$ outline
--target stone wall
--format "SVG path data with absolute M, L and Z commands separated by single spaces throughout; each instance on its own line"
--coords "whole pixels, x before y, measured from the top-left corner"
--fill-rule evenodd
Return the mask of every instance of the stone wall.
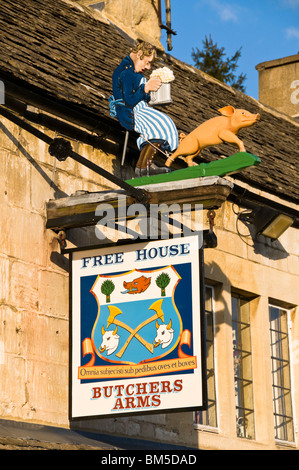
M 77 3 L 86 7 L 93 5 L 97 5 L 96 12 L 100 12 L 101 15 L 111 21 L 119 27 L 131 37 L 134 39 L 139 39 L 147 41 L 151 43 L 160 49 L 164 49 L 160 41 L 161 37 L 161 32 L 158 13 L 158 0 L 107 0 L 100 2 L 93 0 L 78 0 L 72 3 Z
M 262 63 L 256 67 L 259 72 L 259 100 L 260 102 L 292 117 L 299 117 L 299 53 L 298 55 Z
M 67 257 L 61 255 L 56 233 L 46 229 L 46 217 L 45 204 L 47 200 L 71 194 L 78 190 L 97 191 L 107 188 L 107 181 L 86 168 L 69 159 L 64 162 L 57 162 L 49 155 L 47 145 L 1 117 L 0 128 L 0 212 L 1 216 L 0 233 L 0 362 L 1 383 L 0 388 L 0 414 L 2 418 L 31 421 L 68 427 L 68 351 L 69 347 L 68 264 Z M 112 171 L 115 159 L 109 155 L 85 145 L 72 142 L 73 147 L 77 152 Z M 87 241 L 83 232 L 77 231 L 72 236 L 86 245 Z M 48 135 L 55 137 L 49 131 L 45 130 Z
M 68 284 L 68 258 L 61 255 L 56 233 L 46 229 L 45 201 L 72 194 L 79 190 L 98 191 L 113 187 L 107 181 L 70 159 L 63 162 L 54 162 L 45 144 L 2 118 L 0 124 L 0 334 L 0 418 L 67 427 L 71 426 L 68 420 L 69 325 Z M 228 202 L 216 211 L 215 229 L 218 239 L 218 248 L 205 250 L 205 277 L 215 290 L 215 349 L 218 420 L 218 428 L 213 430 L 194 426 L 192 412 L 170 413 L 93 420 L 76 423 L 76 428 L 97 432 L 210 449 L 271 449 L 278 447 L 274 437 L 271 364 L 268 307 L 269 298 L 291 309 L 290 328 L 294 421 L 298 423 L 299 397 L 299 365 L 298 274 L 299 258 L 297 229 L 291 228 L 276 242 L 263 239 L 253 245 L 251 238 L 243 225 L 237 225 L 236 207 Z M 250 294 L 253 298 L 251 305 L 252 358 L 256 436 L 254 440 L 236 438 L 234 373 L 232 340 L 231 293 L 233 289 Z M 84 144 L 71 142 L 75 151 L 111 171 L 118 173 L 119 161 L 115 156 L 116 150 L 106 153 Z M 74 229 L 68 234 L 73 244 L 86 247 L 88 234 L 84 230 Z

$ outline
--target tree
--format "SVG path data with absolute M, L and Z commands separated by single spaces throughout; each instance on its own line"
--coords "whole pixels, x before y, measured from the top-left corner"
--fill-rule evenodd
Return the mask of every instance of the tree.
M 161 296 L 165 296 L 166 294 L 165 290 L 168 285 L 170 282 L 170 278 L 168 274 L 166 273 L 162 273 L 157 277 L 156 282 L 157 286 L 161 289 Z
M 238 61 L 241 56 L 241 51 L 242 47 L 230 58 L 223 59 L 226 55 L 224 47 L 218 47 L 217 43 L 214 43 L 210 34 L 209 40 L 206 35 L 203 41 L 203 49 L 201 50 L 192 48 L 192 57 L 195 67 L 217 79 L 230 85 L 240 91 L 245 92 L 245 88 L 243 84 L 246 79 L 246 74 L 241 73 L 238 77 L 234 74 L 238 66 Z
M 105 296 L 106 294 L 106 302 L 109 303 L 110 301 L 110 296 L 113 291 L 114 291 L 115 287 L 114 283 L 110 280 L 105 280 L 101 286 L 101 291 Z

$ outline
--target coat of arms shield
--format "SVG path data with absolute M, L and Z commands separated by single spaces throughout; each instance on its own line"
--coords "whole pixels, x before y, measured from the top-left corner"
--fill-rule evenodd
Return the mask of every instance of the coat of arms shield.
M 153 270 L 139 270 L 135 269 L 131 271 L 109 276 L 99 275 L 91 289 L 91 293 L 95 296 L 98 307 L 98 314 L 92 332 L 92 340 L 96 354 L 105 361 L 123 364 L 134 364 L 156 360 L 168 355 L 175 349 L 178 344 L 182 331 L 182 319 L 174 300 L 175 290 L 181 278 L 173 266 L 168 266 Z

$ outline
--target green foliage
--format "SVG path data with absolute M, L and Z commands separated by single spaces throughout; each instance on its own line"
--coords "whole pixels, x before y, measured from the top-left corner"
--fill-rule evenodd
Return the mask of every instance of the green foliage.
M 161 288 L 161 289 L 165 289 L 168 285 L 170 282 L 170 278 L 168 274 L 166 273 L 162 273 L 157 277 L 156 282 L 157 286 Z
M 106 295 L 109 295 L 114 291 L 115 287 L 115 286 L 111 280 L 105 280 L 102 285 L 101 288 L 101 292 Z
M 243 84 L 246 79 L 246 74 L 241 73 L 238 77 L 234 74 L 238 66 L 238 61 L 241 56 L 241 51 L 242 47 L 230 58 L 224 59 L 225 55 L 225 47 L 218 47 L 217 43 L 214 43 L 210 34 L 209 40 L 206 35 L 203 41 L 203 49 L 201 50 L 192 48 L 192 57 L 195 67 L 217 79 L 230 85 L 240 91 L 245 92 L 245 88 Z
M 170 278 L 168 274 L 166 273 L 162 273 L 157 277 L 156 281 L 156 285 L 161 288 L 161 295 L 163 296 L 167 295 L 165 293 L 166 286 L 167 287 L 170 282 Z
M 106 280 L 102 283 L 101 287 L 101 291 L 105 296 L 106 294 L 106 301 L 109 302 L 110 302 L 110 296 L 113 291 L 114 291 L 115 287 L 114 283 L 110 280 Z

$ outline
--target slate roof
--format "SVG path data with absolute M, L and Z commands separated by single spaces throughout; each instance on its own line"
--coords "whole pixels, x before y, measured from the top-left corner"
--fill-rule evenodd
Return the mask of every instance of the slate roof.
M 7 0 L 1 4 L 0 17 L 0 79 L 7 80 L 20 86 L 25 90 L 35 91 L 42 98 L 49 98 L 54 104 L 63 103 L 71 112 L 78 109 L 82 116 L 92 116 L 112 135 L 121 130 L 120 126 L 116 120 L 110 117 L 108 106 L 108 98 L 111 93 L 111 80 L 112 72 L 123 57 L 129 52 L 132 42 L 112 24 L 100 21 L 94 17 L 94 13 L 67 0 Z M 262 161 L 261 165 L 247 170 L 234 176 L 252 186 L 280 196 L 284 200 L 298 203 L 299 171 L 299 150 L 298 146 L 299 126 L 294 120 L 262 105 L 252 98 L 221 83 L 190 66 L 161 51 L 159 66 L 166 65 L 172 69 L 176 78 L 172 85 L 172 93 L 173 103 L 167 107 L 166 111 L 174 120 L 179 130 L 188 134 L 202 122 L 218 114 L 217 109 L 229 105 L 261 113 L 261 121 L 252 127 L 241 131 L 239 135 L 244 142 L 247 151 L 260 157 Z M 217 159 L 221 155 L 230 155 L 236 152 L 236 147 L 226 144 L 219 146 L 202 151 L 202 158 L 206 161 Z

